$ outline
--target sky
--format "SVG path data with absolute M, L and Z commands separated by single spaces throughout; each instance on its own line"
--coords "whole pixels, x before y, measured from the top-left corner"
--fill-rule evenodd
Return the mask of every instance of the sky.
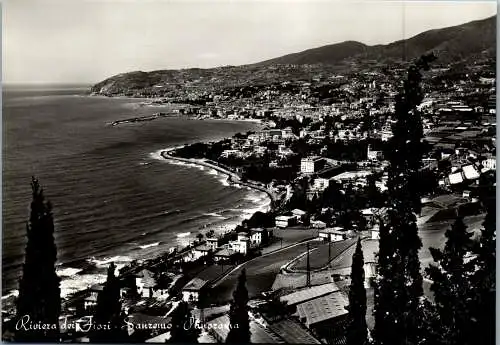
M 2 78 L 4 83 L 94 83 L 116 74 L 140 70 L 145 71 L 197 67 L 206 68 L 227 65 L 238 65 L 252 63 L 329 44 L 352 40 L 370 45 L 383 44 L 411 37 L 426 30 L 452 26 L 496 15 L 496 1 L 402 1 L 304 0 L 63 0 L 2 0 Z

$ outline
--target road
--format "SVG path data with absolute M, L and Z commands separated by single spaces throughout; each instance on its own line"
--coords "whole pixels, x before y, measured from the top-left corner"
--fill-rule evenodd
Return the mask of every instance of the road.
M 216 302 L 229 302 L 232 298 L 232 292 L 237 284 L 237 279 L 244 267 L 246 269 L 247 281 L 247 288 L 249 293 L 249 297 L 252 298 L 265 291 L 269 291 L 271 288 L 276 276 L 282 267 L 290 261 L 307 250 L 307 242 L 309 245 L 310 249 L 316 248 L 321 243 L 315 240 L 311 240 L 306 242 L 296 244 L 258 257 L 248 261 L 238 266 L 212 286 L 211 294 Z
M 262 292 L 270 290 L 277 274 L 279 273 L 281 268 L 298 256 L 306 252 L 308 242 L 311 250 L 322 246 L 321 252 L 326 251 L 323 243 L 315 240 L 311 240 L 306 242 L 296 244 L 253 259 L 238 266 L 222 278 L 213 286 L 212 293 L 215 302 L 229 302 L 232 298 L 232 292 L 236 285 L 237 279 L 242 269 L 245 268 L 247 276 L 247 286 L 249 293 L 249 297 L 253 298 Z M 444 235 L 445 231 L 450 227 L 451 220 L 447 222 L 431 223 L 422 224 L 419 228 L 419 235 L 422 240 L 423 246 L 419 254 L 422 264 L 422 268 L 426 268 L 432 260 L 428 247 L 442 247 L 446 239 Z M 350 267 L 355 246 L 350 246 L 347 250 L 340 252 L 338 256 L 332 255 L 331 267 L 335 269 Z M 363 243 L 365 262 L 375 261 L 375 254 L 378 250 L 378 241 L 367 239 Z M 484 216 L 478 216 L 468 217 L 464 220 L 471 230 L 474 228 L 478 229 Z
M 453 220 L 447 220 L 447 221 L 427 223 L 421 224 L 419 227 L 419 236 L 422 241 L 422 247 L 419 254 L 422 269 L 425 269 L 433 260 L 429 248 L 442 248 L 446 241 L 445 233 L 450 227 Z M 356 247 L 351 247 L 332 261 L 332 266 L 336 269 L 350 267 L 352 262 L 352 256 Z M 365 240 L 363 243 L 363 250 L 365 262 L 375 261 L 375 254 L 378 250 L 378 241 L 374 240 Z M 464 222 L 470 231 L 474 230 L 476 231 L 481 228 L 481 224 L 484 218 L 484 215 L 478 215 L 464 218 Z

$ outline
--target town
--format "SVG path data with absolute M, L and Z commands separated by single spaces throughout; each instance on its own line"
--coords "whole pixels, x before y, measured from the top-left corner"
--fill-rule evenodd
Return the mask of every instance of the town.
M 126 328 L 128 342 L 164 342 L 173 337 L 169 328 L 176 312 L 185 304 L 190 308 L 193 321 L 202 331 L 197 334 L 199 342 L 225 342 L 229 334 L 229 313 L 234 290 L 243 279 L 248 291 L 249 325 L 252 343 L 345 344 L 353 256 L 359 241 L 364 253 L 364 284 L 367 294 L 367 324 L 370 331 L 374 326 L 374 281 L 376 277 L 381 226 L 380 220 L 386 217 L 389 194 L 388 157 L 394 127 L 397 95 L 409 68 L 409 64 L 391 65 L 372 63 L 343 74 L 317 72 L 307 80 L 291 79 L 258 86 L 231 86 L 210 90 L 186 84 L 176 93 L 156 84 L 154 94 L 141 95 L 150 97 L 152 105 L 172 105 L 172 113 L 198 120 L 250 120 L 259 122 L 260 129 L 220 141 L 187 145 L 165 153 L 167 159 L 179 159 L 211 166 L 231 174 L 230 183 L 244 185 L 267 193 L 272 200 L 268 212 L 258 212 L 227 233 L 201 232 L 195 241 L 185 248 L 166 248 L 165 255 L 140 262 L 134 262 L 119 270 L 110 264 L 107 282 L 91 286 L 64 301 L 60 319 L 82 326 L 61 328 L 62 341 L 89 341 L 89 334 L 84 329 L 85 317 L 96 312 L 99 300 L 110 280 L 117 279 L 119 288 L 120 314 L 127 324 L 136 326 Z M 432 260 L 429 247 L 442 248 L 445 232 L 458 215 L 463 218 L 470 232 L 479 232 L 486 212 L 479 198 L 486 190 L 494 194 L 496 186 L 496 101 L 495 60 L 486 58 L 471 64 L 447 64 L 436 61 L 423 75 L 422 85 L 425 95 L 417 108 L 421 115 L 425 150 L 421 160 L 419 192 L 422 207 L 416 219 L 423 247 L 419 254 L 422 267 L 427 267 Z M 13 335 L 14 316 L 3 310 L 4 340 Z M 424 276 L 424 294 L 431 297 L 430 280 Z M 291 65 L 272 68 L 291 70 L 305 68 Z

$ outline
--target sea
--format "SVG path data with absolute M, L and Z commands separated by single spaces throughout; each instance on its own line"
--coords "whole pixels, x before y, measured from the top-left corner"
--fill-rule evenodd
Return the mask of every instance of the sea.
M 111 122 L 139 116 L 147 116 L 159 111 L 168 112 L 170 108 L 146 106 L 144 99 L 99 97 L 88 95 L 89 87 L 80 85 L 22 86 L 5 86 L 2 93 L 2 137 L 3 141 L 2 178 L 2 298 L 6 299 L 16 295 L 19 277 L 22 271 L 26 241 L 26 227 L 31 199 L 31 176 L 37 176 L 47 199 L 52 203 L 55 226 L 55 239 L 58 251 L 57 273 L 61 278 L 61 293 L 63 297 L 105 280 L 107 267 L 111 261 L 121 268 L 132 260 L 141 260 L 159 255 L 174 247 L 182 247 L 195 240 L 197 234 L 213 230 L 219 233 L 228 231 L 255 212 L 268 210 L 270 200 L 264 193 L 228 184 L 225 176 L 213 170 L 190 164 L 175 163 L 162 158 L 160 153 L 163 149 L 200 141 L 214 141 L 256 128 L 258 124 L 238 121 L 194 120 L 173 117 L 111 126 Z

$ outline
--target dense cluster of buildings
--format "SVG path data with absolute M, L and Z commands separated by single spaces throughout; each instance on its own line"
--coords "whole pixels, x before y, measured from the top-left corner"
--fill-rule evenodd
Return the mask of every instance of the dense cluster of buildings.
M 201 92 L 188 88 L 182 99 L 190 99 L 189 105 L 176 105 L 175 112 L 201 119 L 260 120 L 264 125 L 261 130 L 232 138 L 229 146 L 220 153 L 219 160 L 226 163 L 231 159 L 245 160 L 258 158 L 269 169 L 291 169 L 294 177 L 291 181 L 277 178 L 266 186 L 287 202 L 298 192 L 297 181 L 305 181 L 302 192 L 311 200 L 322 195 L 332 184 L 365 188 L 373 177 L 375 187 L 382 193 L 387 190 L 387 162 L 383 149 L 392 136 L 397 86 L 404 72 L 403 68 L 393 68 L 384 73 L 371 71 L 358 71 L 347 76 L 320 75 L 309 81 L 287 81 L 250 90 L 233 88 L 229 91 L 212 90 Z M 449 66 L 432 69 L 425 78 L 425 99 L 419 107 L 422 116 L 424 137 L 431 147 L 422 161 L 422 170 L 433 174 L 437 179 L 437 187 L 422 197 L 423 209 L 420 218 L 428 220 L 451 208 L 477 204 L 480 178 L 496 171 L 496 83 L 486 72 L 492 66 L 476 64 L 457 79 L 449 76 Z M 264 244 L 264 238 L 273 238 L 273 228 L 256 227 L 233 233 L 230 237 L 208 237 L 178 252 L 173 250 L 168 256 L 168 266 L 142 267 L 129 274 L 120 291 L 124 311 L 131 320 L 141 320 L 146 323 L 167 323 L 180 300 L 190 303 L 199 322 L 211 325 L 203 340 L 209 342 L 225 342 L 229 329 L 216 326 L 229 324 L 228 305 L 217 303 L 217 296 L 212 296 L 210 305 L 197 308 L 214 283 L 232 269 L 238 261 L 256 253 Z M 280 272 L 267 299 L 251 300 L 250 326 L 252 342 L 275 343 L 343 343 L 347 311 L 346 282 L 350 274 L 348 269 L 335 272 L 308 272 L 297 276 Z M 377 219 L 387 211 L 382 207 L 371 207 L 359 211 L 366 222 L 366 229 L 354 229 L 335 225 L 309 216 L 305 209 L 281 207 L 274 218 L 274 228 L 285 229 L 301 227 L 317 229 L 317 240 L 329 243 L 345 241 L 363 232 L 370 246 L 376 244 L 379 237 Z M 64 310 L 70 317 L 77 318 L 93 310 L 103 286 L 99 284 L 88 288 L 79 300 Z M 142 340 L 151 342 L 164 341 L 169 333 L 158 328 L 143 331 Z M 368 286 L 375 273 L 375 259 L 368 256 L 365 260 L 365 276 Z M 66 334 L 67 338 L 86 339 L 84 334 Z M 360 146 L 359 156 L 337 150 L 356 151 Z M 172 99 L 165 98 L 154 102 L 167 103 Z M 466 212 L 475 212 L 474 207 L 468 207 Z

